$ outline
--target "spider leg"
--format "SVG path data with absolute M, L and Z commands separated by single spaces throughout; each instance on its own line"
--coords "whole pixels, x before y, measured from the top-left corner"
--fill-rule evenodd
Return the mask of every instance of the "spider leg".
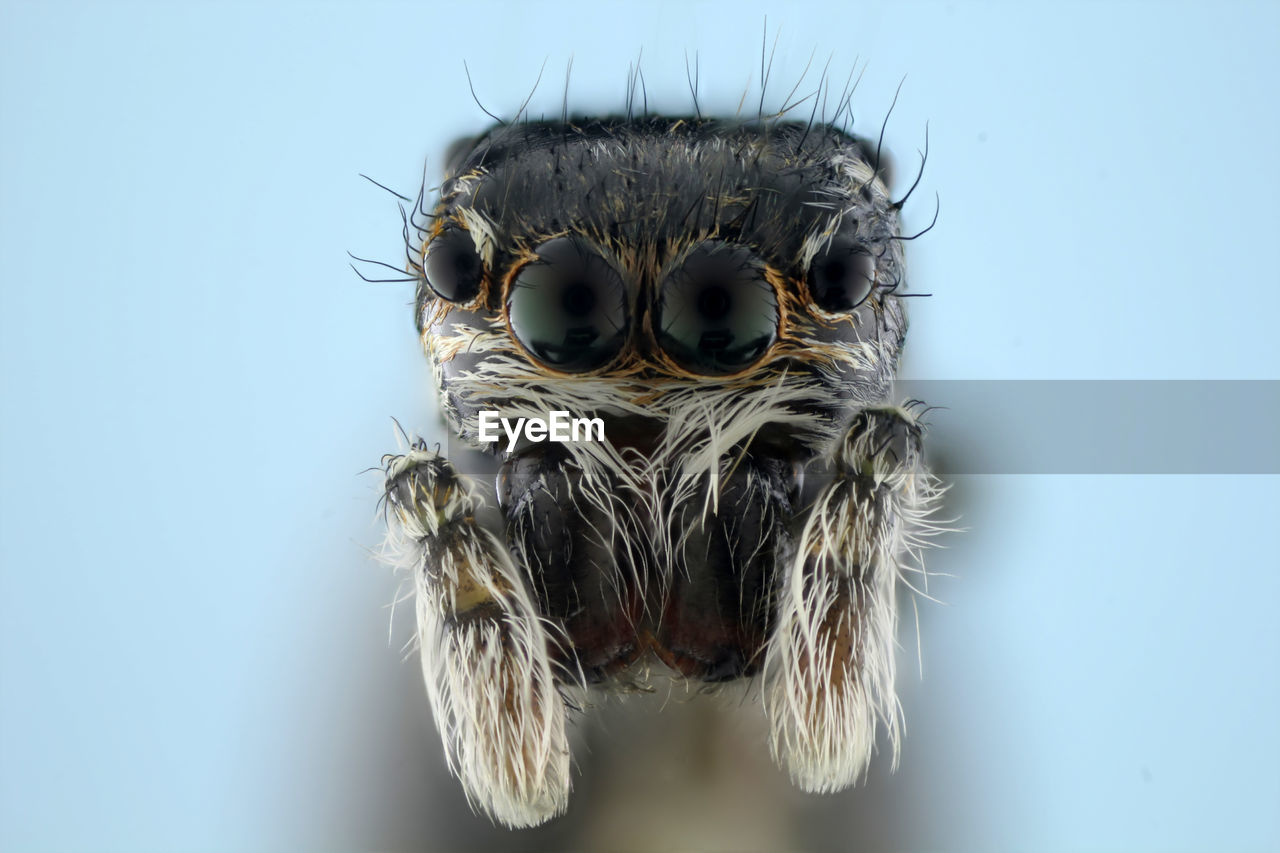
M 860 412 L 835 451 L 833 479 L 823 487 L 804 519 L 793 559 L 783 570 L 776 629 L 765 660 L 765 700 L 771 726 L 771 747 L 776 760 L 788 768 L 794 782 L 805 791 L 828 792 L 847 788 L 865 773 L 875 746 L 878 726 L 883 724 L 897 760 L 901 715 L 895 688 L 894 646 L 898 613 L 895 596 L 900 574 L 918 560 L 921 534 L 928 535 L 928 517 L 940 492 L 922 462 L 921 429 L 909 412 L 892 407 Z
M 457 473 L 446 458 L 419 445 L 404 455 L 384 457 L 389 517 L 388 547 L 415 576 L 419 643 L 428 695 L 452 771 L 460 778 L 470 802 L 506 825 L 517 827 L 536 825 L 566 810 L 570 787 L 569 754 L 565 729 L 566 705 L 558 689 L 549 652 L 551 637 L 505 544 L 476 517 L 482 502 L 471 479 Z

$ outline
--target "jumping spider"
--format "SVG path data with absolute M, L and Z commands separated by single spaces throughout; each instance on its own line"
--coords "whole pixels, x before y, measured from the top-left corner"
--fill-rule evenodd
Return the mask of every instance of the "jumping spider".
M 501 124 L 455 147 L 437 205 L 406 222 L 417 289 L 416 321 L 448 424 L 459 445 L 488 450 L 499 470 L 493 488 L 421 443 L 384 460 L 391 545 L 415 578 L 421 655 L 430 701 L 453 768 L 473 803 L 511 827 L 538 824 L 565 810 L 571 785 L 565 704 L 575 688 L 627 688 L 650 664 L 696 684 L 759 676 L 775 757 L 805 791 L 833 791 L 850 785 L 867 769 L 880 725 L 897 752 L 900 717 L 894 686 L 895 590 L 904 571 L 914 571 L 939 487 L 922 464 L 921 428 L 911 408 L 889 402 L 905 331 L 903 239 L 874 147 L 828 123 L 629 117 Z M 512 419 L 561 410 L 604 419 L 607 441 L 573 443 L 527 442 L 510 452 L 478 441 L 478 415 L 487 409 Z

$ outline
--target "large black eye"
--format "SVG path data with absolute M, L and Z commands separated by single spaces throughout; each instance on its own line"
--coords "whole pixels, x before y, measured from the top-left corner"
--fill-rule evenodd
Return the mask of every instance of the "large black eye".
M 478 293 L 483 274 L 482 263 L 470 234 L 466 231 L 458 228 L 448 228 L 433 238 L 428 246 L 423 265 L 424 274 L 429 287 L 437 296 L 451 302 L 463 303 L 471 301 Z
M 662 286 L 655 317 L 658 341 L 664 350 L 680 365 L 691 372 L 718 375 L 736 373 L 759 359 L 776 339 L 779 319 L 776 296 L 754 255 L 746 248 L 709 240 L 695 248 L 680 266 L 669 274 Z
M 838 313 L 850 311 L 866 299 L 874 287 L 875 271 L 875 259 L 864 249 L 848 238 L 837 237 L 813 259 L 809 269 L 809 288 L 812 299 L 821 310 L 830 313 Z
M 593 370 L 610 362 L 624 346 L 628 329 L 626 288 L 617 271 L 602 257 L 580 240 L 565 237 L 551 240 L 537 248 L 537 260 L 521 269 L 512 283 L 507 305 L 511 328 L 516 337 L 531 354 L 542 362 L 565 371 L 576 372 Z

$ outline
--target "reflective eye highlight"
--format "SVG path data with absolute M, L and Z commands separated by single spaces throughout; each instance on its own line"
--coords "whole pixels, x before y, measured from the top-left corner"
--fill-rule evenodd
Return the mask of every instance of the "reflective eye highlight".
M 875 259 L 863 248 L 850 239 L 837 237 L 831 243 L 828 248 L 814 258 L 810 266 L 808 281 L 811 298 L 820 309 L 829 313 L 838 313 L 850 311 L 864 301 L 875 286 Z
M 470 234 L 460 228 L 449 228 L 437 235 L 429 244 L 423 264 L 423 270 L 428 286 L 439 297 L 451 302 L 462 303 L 471 301 L 478 293 L 483 276 L 483 265 Z
M 521 269 L 512 283 L 507 303 L 508 318 L 515 337 L 538 360 L 562 370 L 572 372 L 588 371 L 604 366 L 620 352 L 626 340 L 628 325 L 626 287 L 619 274 L 602 256 L 580 240 L 566 237 L 545 242 L 536 252 L 537 260 Z
M 659 345 L 680 365 L 691 372 L 713 375 L 735 374 L 758 360 L 777 339 L 779 311 L 775 293 L 752 252 L 747 248 L 709 240 L 695 248 L 680 266 L 669 274 L 663 283 L 654 318 Z

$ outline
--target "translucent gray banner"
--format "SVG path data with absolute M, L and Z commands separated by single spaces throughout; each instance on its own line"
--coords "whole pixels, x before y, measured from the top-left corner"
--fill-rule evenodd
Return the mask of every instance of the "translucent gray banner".
M 953 474 L 1280 474 L 1280 380 L 1004 381 L 906 381 L 898 383 L 898 398 L 917 398 L 939 408 L 924 416 L 931 426 L 926 440 L 937 445 L 939 467 Z
M 893 402 L 917 399 L 932 407 L 924 415 L 927 452 L 939 473 L 954 475 L 1097 474 L 1280 474 L 1280 380 L 906 380 L 898 382 Z M 497 461 L 451 435 L 445 449 L 459 471 L 475 475 L 493 473 Z M 605 417 L 605 433 L 609 435 L 609 417 Z M 506 447 L 505 438 L 494 446 Z

